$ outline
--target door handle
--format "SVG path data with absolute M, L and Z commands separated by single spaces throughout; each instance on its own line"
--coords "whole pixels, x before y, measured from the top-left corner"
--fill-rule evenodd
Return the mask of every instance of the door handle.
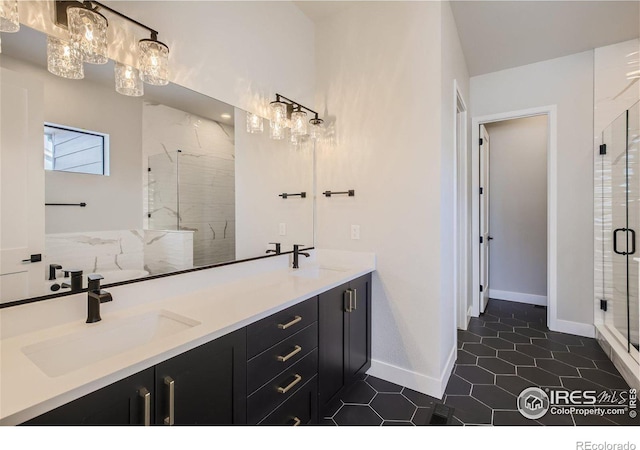
M 164 424 L 170 426 L 174 425 L 175 419 L 174 410 L 175 412 L 175 382 L 169 375 L 164 378 L 164 384 L 167 386 L 168 390 L 169 399 L 168 404 L 168 416 L 164 418 Z
M 344 293 L 344 297 L 345 309 L 346 312 L 352 312 L 353 310 L 353 292 L 351 289 L 347 289 Z
M 627 252 L 621 252 L 617 250 L 617 240 L 618 232 L 622 232 L 621 231 L 625 232 L 628 230 L 625 228 L 618 228 L 613 231 L 613 250 L 616 254 L 623 255 L 627 255 Z
M 143 422 L 144 426 L 150 426 L 151 418 L 150 408 L 151 396 L 150 392 L 144 387 L 139 390 L 139 395 L 143 402 Z
M 34 254 L 30 255 L 30 258 L 22 260 L 22 263 L 32 263 L 41 262 L 42 260 L 42 255 L 40 254 Z
M 629 232 L 631 232 L 631 251 L 627 253 L 629 254 L 627 255 L 631 255 L 635 254 L 636 248 L 636 235 L 634 230 L 632 229 L 628 229 Z

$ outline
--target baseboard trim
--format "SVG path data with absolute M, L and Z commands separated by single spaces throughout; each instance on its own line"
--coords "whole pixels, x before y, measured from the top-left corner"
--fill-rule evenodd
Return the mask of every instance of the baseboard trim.
M 543 306 L 547 306 L 547 296 L 543 296 L 530 294 L 506 291 L 491 289 L 489 291 L 489 297 L 493 299 L 511 301 L 520 303 L 524 303 Z
M 575 322 L 557 319 L 549 325 L 549 330 L 565 333 L 591 338 L 595 338 L 595 326 L 591 324 Z
M 447 384 L 454 367 L 457 353 L 454 347 L 450 353 L 444 370 L 439 378 L 432 377 L 374 359 L 371 362 L 371 367 L 366 373 L 370 375 L 414 390 L 439 399 L 442 399 Z

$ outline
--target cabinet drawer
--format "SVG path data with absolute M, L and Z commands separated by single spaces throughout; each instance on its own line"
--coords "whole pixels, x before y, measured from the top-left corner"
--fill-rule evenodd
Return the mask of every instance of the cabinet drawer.
M 317 374 L 317 350 L 314 350 L 288 369 L 265 384 L 265 385 L 248 397 L 247 402 L 247 420 L 249 424 L 256 424 L 267 414 L 275 409 L 282 403 L 290 398 L 309 380 Z
M 313 322 L 311 325 L 277 344 L 251 359 L 247 364 L 247 381 L 248 393 L 252 393 L 268 381 L 280 373 L 295 364 L 311 351 L 317 347 L 318 328 L 317 322 Z
M 315 376 L 309 381 L 289 399 L 280 406 L 263 420 L 259 425 L 287 425 L 291 426 L 295 425 L 316 424 L 318 420 L 317 417 L 317 404 L 318 400 L 317 393 L 317 376 Z
M 251 358 L 255 356 L 279 342 L 298 332 L 317 320 L 317 297 L 315 297 L 293 306 L 250 325 L 247 328 L 247 357 Z

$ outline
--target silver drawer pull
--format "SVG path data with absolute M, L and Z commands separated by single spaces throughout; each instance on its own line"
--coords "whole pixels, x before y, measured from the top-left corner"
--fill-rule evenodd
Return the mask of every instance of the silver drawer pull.
M 164 383 L 168 388 L 169 399 L 168 406 L 168 416 L 164 418 L 164 424 L 170 426 L 174 425 L 175 418 L 174 414 L 175 392 L 175 381 L 171 377 L 167 376 L 164 379 Z
M 298 374 L 294 374 L 295 379 L 290 384 L 283 388 L 284 387 L 278 387 L 277 390 L 279 393 L 284 394 L 288 392 L 290 390 L 302 380 L 302 377 Z
M 297 417 L 293 417 L 293 426 L 299 426 L 301 424 L 301 420 Z
M 298 345 L 294 345 L 294 350 L 288 354 L 284 356 L 279 356 L 277 357 L 278 361 L 283 362 L 285 362 L 298 353 L 302 350 L 302 347 Z
M 301 321 L 303 317 L 299 316 L 295 316 L 295 318 L 291 321 L 285 324 L 278 324 L 278 328 L 284 330 Z
M 150 409 L 151 395 L 147 389 L 143 387 L 139 391 L 139 395 L 143 401 L 143 426 L 150 426 L 150 421 L 151 413 Z
M 345 298 L 345 303 L 346 303 L 345 307 L 345 311 L 348 312 L 352 312 L 353 310 L 353 293 L 352 289 L 348 289 L 344 292 Z
M 353 305 L 352 310 L 356 310 L 357 308 L 357 289 L 355 288 L 352 289 L 353 295 Z

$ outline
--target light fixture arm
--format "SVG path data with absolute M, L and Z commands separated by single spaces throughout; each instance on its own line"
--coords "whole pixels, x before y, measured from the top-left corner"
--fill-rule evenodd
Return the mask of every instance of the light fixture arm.
M 318 118 L 318 113 L 315 111 L 305 106 L 286 97 L 280 94 L 276 94 L 276 101 L 281 102 L 281 100 L 285 100 L 284 104 L 285 103 L 288 104 L 294 110 L 298 109 L 299 110 L 303 109 L 309 112 L 314 115 L 317 120 Z

